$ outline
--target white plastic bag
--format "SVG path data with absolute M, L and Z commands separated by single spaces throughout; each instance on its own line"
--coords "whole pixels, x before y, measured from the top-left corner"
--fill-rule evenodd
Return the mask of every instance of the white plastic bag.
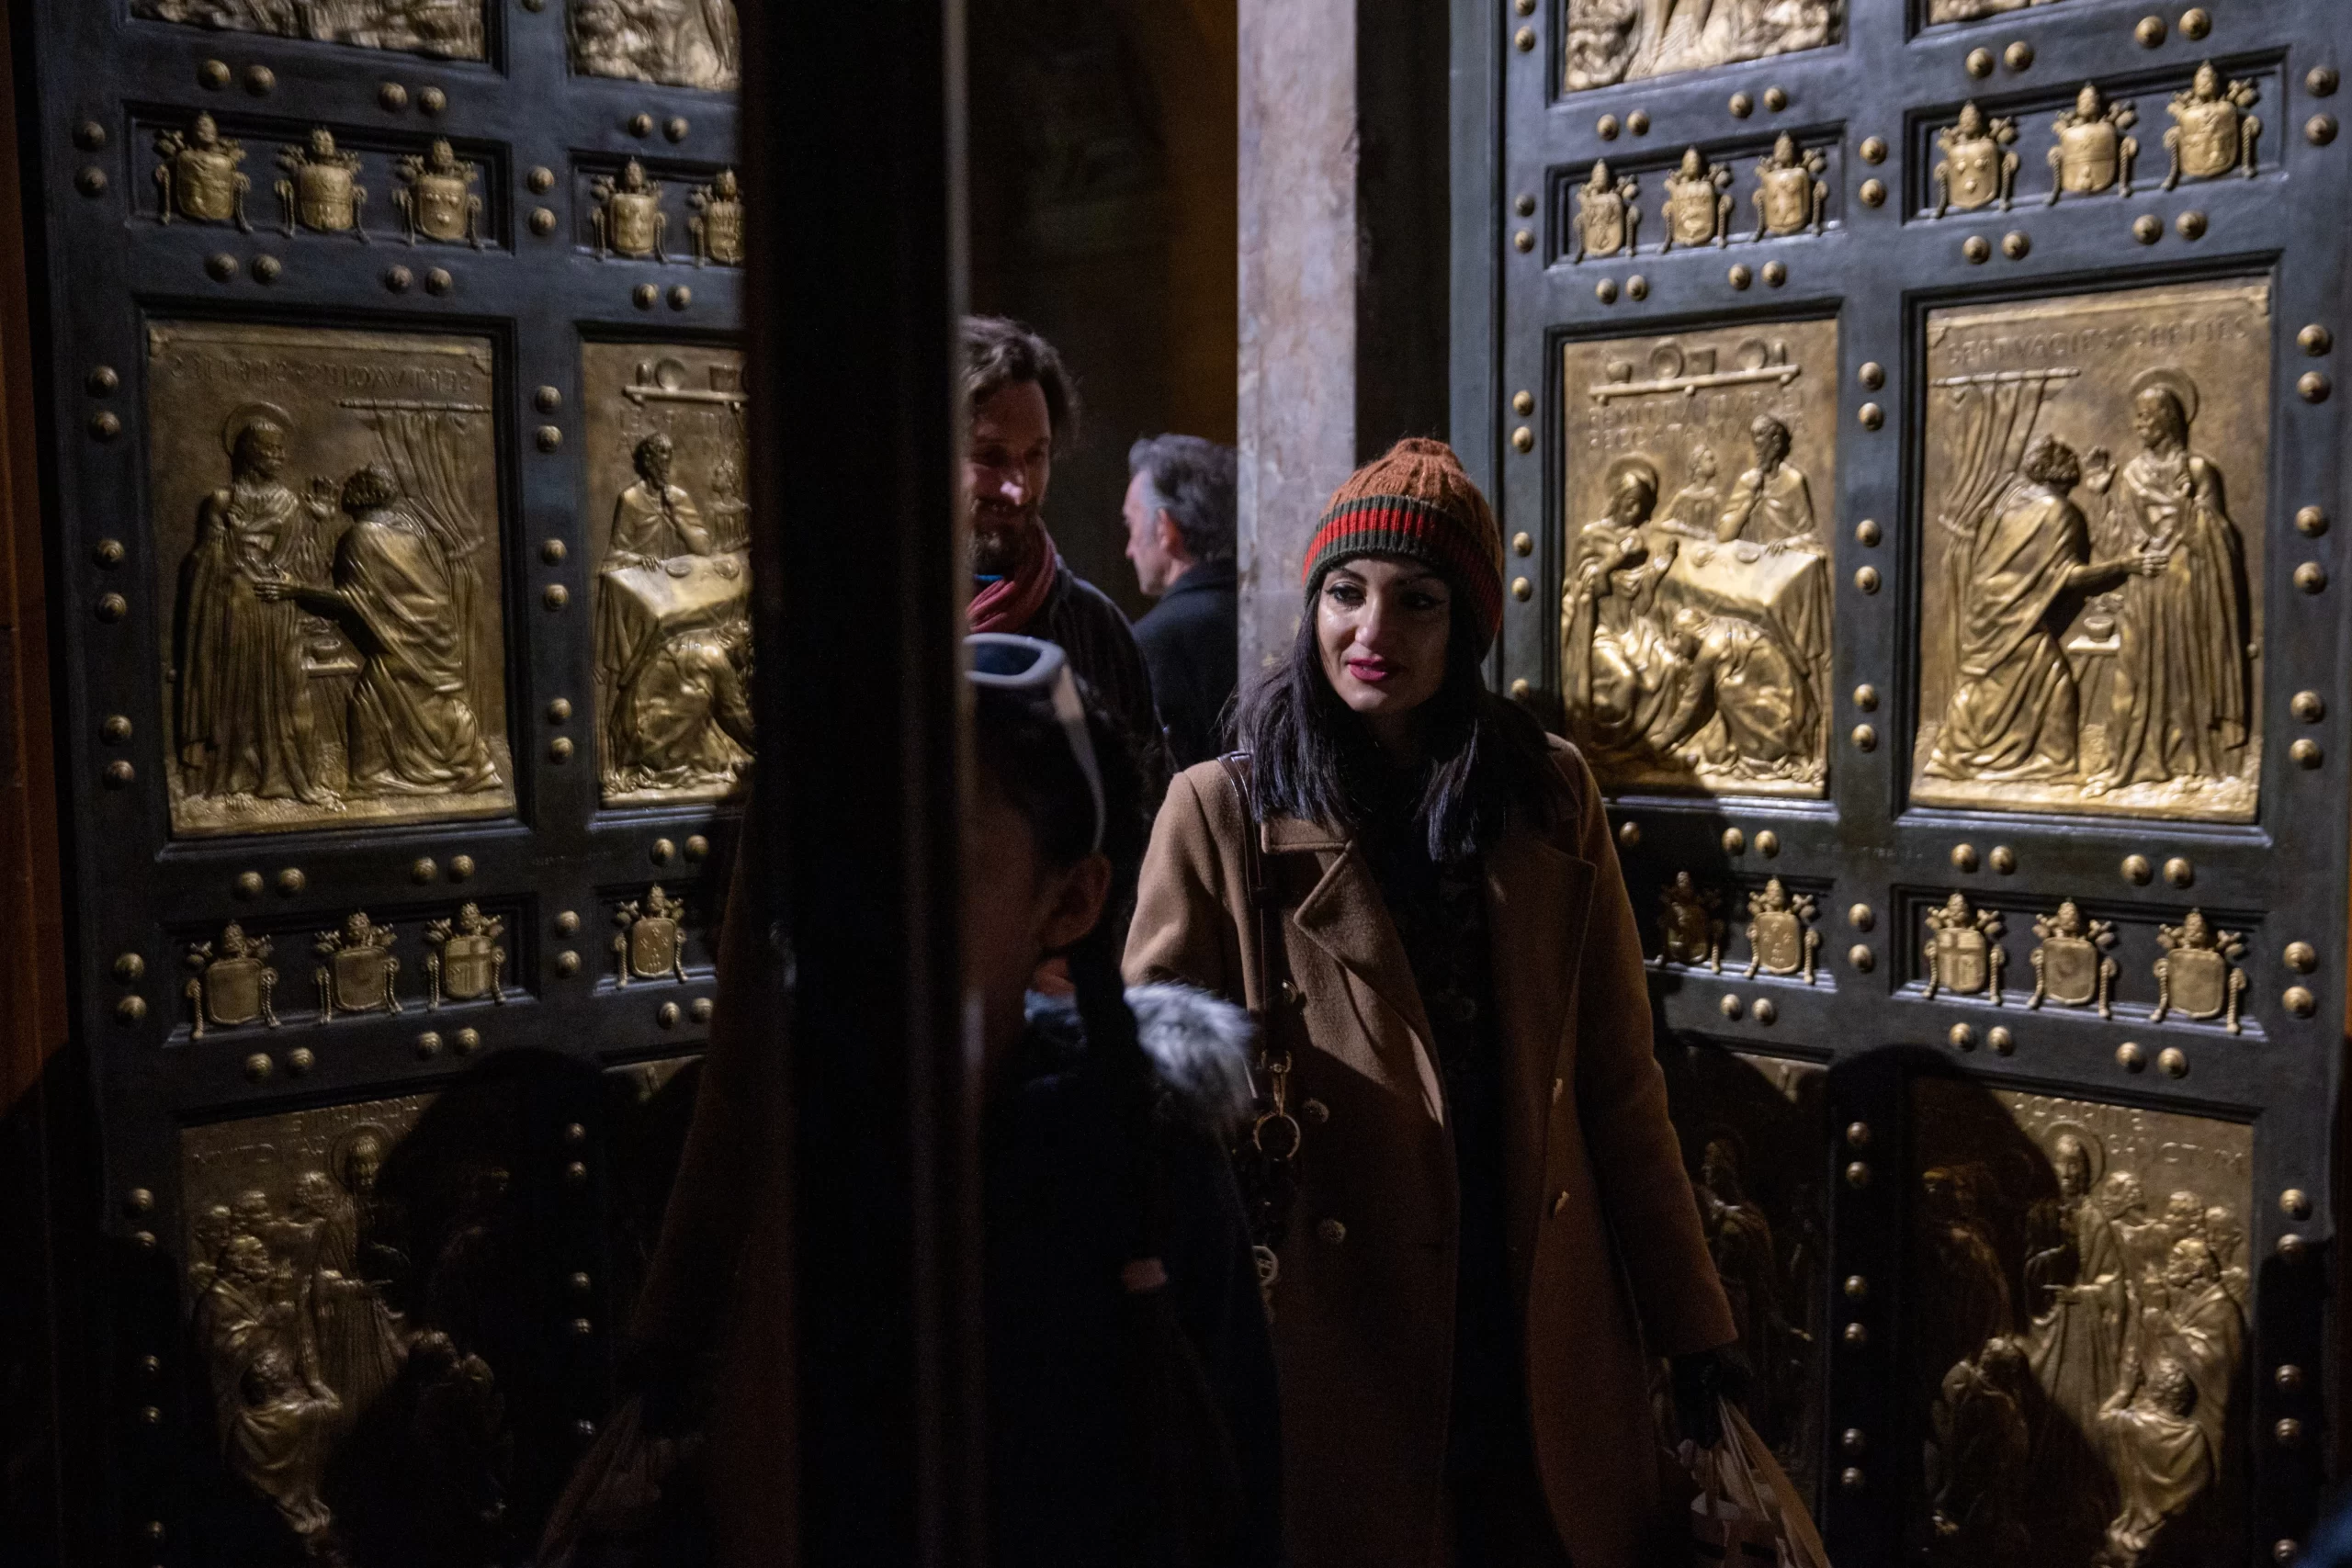
M 1691 1537 L 1695 1556 L 1702 1564 L 1724 1563 L 1728 1568 L 1830 1568 L 1819 1536 L 1789 1479 L 1737 1406 L 1720 1401 L 1723 1438 L 1714 1448 L 1698 1450 L 1690 1467 L 1700 1493 L 1691 1502 Z

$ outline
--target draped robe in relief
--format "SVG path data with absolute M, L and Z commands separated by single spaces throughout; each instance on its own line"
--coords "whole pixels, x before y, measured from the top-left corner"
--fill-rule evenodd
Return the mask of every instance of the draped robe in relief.
M 2183 777 L 2234 777 L 2248 734 L 2244 563 L 2239 533 L 2227 514 L 2221 473 L 2203 457 L 2177 450 L 2166 456 L 2144 451 L 2121 469 L 2108 524 L 2127 550 L 2170 547 L 2172 556 L 2163 574 L 2127 580 L 2118 620 L 2120 639 L 2108 731 L 2109 761 L 2089 783 L 2098 790 Z
M 346 621 L 367 659 L 350 694 L 349 728 L 351 790 L 357 795 L 407 795 L 476 791 L 500 783 L 487 739 L 467 696 L 467 629 L 457 615 L 454 575 L 441 547 L 419 521 L 395 507 L 371 511 L 350 525 L 337 547 L 334 579 Z
M 1984 780 L 2052 779 L 2073 774 L 2078 766 L 2079 699 L 2075 679 L 2059 637 L 2069 615 L 2073 571 L 2089 560 L 2087 520 L 2072 501 L 2038 485 L 2016 487 L 1981 519 L 1968 546 L 1967 596 L 1949 611 L 1960 626 L 1959 657 L 1945 716 L 1925 772 L 1940 777 Z
M 2098 1414 L 2114 1389 L 2125 1333 L 2132 1331 L 2123 1251 L 2110 1222 L 2086 1197 L 2074 1201 L 2064 1212 L 2067 1240 L 2074 1255 L 2074 1279 L 2055 1288 L 2055 1299 L 2031 1321 L 2028 1359 L 2037 1380 L 2052 1404 L 2085 1436 L 2096 1432 Z
M 252 592 L 257 578 L 303 575 L 309 522 L 294 491 L 275 479 L 241 479 L 203 503 L 195 544 L 184 571 L 179 653 L 178 737 L 189 793 L 208 796 L 243 795 L 318 804 L 332 795 L 322 775 L 308 677 L 303 665 L 302 608 L 292 601 L 265 602 Z

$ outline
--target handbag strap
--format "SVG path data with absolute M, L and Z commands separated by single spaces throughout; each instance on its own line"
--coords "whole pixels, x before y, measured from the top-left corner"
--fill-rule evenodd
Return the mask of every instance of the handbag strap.
M 1253 1156 L 1260 1167 L 1263 1197 L 1250 1218 L 1261 1286 L 1270 1292 L 1278 1266 L 1274 1249 L 1281 1244 L 1303 1133 L 1289 1109 L 1290 1052 L 1275 1040 L 1276 1000 L 1290 991 L 1288 980 L 1278 976 L 1283 965 L 1282 903 L 1268 883 L 1260 840 L 1250 754 L 1237 751 L 1218 758 L 1241 815 L 1240 854 L 1246 901 L 1251 912 L 1251 937 L 1246 955 L 1252 1002 L 1250 1010 L 1259 1030 L 1256 1065 L 1261 1111 L 1251 1126 L 1245 1155 Z

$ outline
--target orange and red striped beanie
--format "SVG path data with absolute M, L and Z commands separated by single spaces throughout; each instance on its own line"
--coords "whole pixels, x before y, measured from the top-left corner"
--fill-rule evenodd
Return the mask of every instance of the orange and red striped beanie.
M 1468 600 L 1490 646 L 1501 623 L 1503 554 L 1498 526 L 1489 505 L 1445 442 L 1408 437 L 1356 472 L 1333 494 L 1306 553 L 1301 580 L 1311 598 L 1325 570 L 1348 559 L 1368 556 L 1401 557 L 1427 565 Z

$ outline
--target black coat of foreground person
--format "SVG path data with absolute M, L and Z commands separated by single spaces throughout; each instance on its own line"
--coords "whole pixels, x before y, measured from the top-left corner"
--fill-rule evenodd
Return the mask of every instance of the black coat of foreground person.
M 1139 764 L 1114 718 L 1084 702 L 1060 648 L 1001 634 L 970 637 L 978 784 L 966 829 L 966 976 L 982 1030 L 987 1402 L 992 1561 L 1008 1568 L 1204 1568 L 1280 1562 L 1280 1457 L 1273 1359 L 1240 1198 L 1226 1149 L 1250 1104 L 1251 1024 L 1238 1009 L 1179 986 L 1124 989 L 1118 953 L 1147 834 Z M 1028 991 L 1041 962 L 1065 959 L 1073 995 L 1047 999 Z

